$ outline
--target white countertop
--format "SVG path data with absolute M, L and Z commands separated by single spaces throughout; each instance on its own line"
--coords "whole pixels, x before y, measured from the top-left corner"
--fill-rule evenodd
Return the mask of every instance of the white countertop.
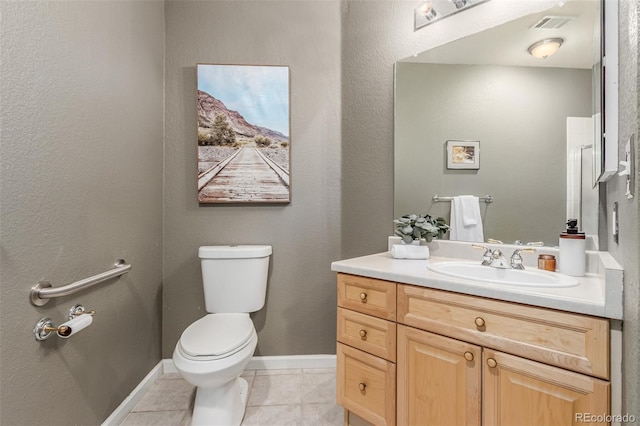
M 577 277 L 579 286 L 560 288 L 538 287 L 524 287 L 489 283 L 451 277 L 437 273 L 426 268 L 429 263 L 450 261 L 469 260 L 468 257 L 450 257 L 450 246 L 443 250 L 438 249 L 451 244 L 441 241 L 430 245 L 432 256 L 427 260 L 392 259 L 390 252 L 386 252 L 333 262 L 331 266 L 332 271 L 362 276 L 473 295 L 578 313 L 614 319 L 622 319 L 622 269 L 607 252 L 591 252 L 589 258 L 592 263 L 599 263 L 588 268 L 589 272 L 583 277 Z M 481 260 L 481 253 L 474 252 L 475 259 Z M 537 269 L 528 265 L 527 269 Z M 437 256 L 444 253 L 448 256 Z

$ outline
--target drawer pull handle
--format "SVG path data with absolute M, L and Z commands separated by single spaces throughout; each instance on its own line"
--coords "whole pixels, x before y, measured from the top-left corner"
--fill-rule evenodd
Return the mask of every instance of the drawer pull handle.
M 468 351 L 467 350 L 464 354 L 465 359 L 468 361 L 472 361 L 474 360 L 474 356 L 472 352 Z
M 359 383 L 358 386 L 359 390 L 363 392 L 364 392 L 366 388 L 366 384 L 364 383 Z
M 361 293 L 360 294 L 360 299 L 362 303 L 366 303 L 367 301 L 367 294 L 363 292 Z
M 474 323 L 475 321 L 475 325 L 479 328 L 481 328 L 485 327 L 485 320 L 481 317 L 476 317 Z
M 367 331 L 363 329 L 362 328 L 359 332 L 359 334 L 362 340 L 366 340 L 367 335 Z
M 497 366 L 497 362 L 496 360 L 492 358 L 488 358 L 487 361 L 487 365 L 491 368 L 495 368 Z

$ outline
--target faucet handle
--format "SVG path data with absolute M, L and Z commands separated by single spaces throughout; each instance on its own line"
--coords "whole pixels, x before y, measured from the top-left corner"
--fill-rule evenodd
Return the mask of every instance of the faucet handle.
M 484 245 L 474 243 L 474 244 L 470 245 L 474 248 L 484 249 L 485 251 L 483 255 L 483 260 L 481 264 L 484 266 L 488 266 L 491 264 L 492 260 L 492 254 L 491 249 Z
M 544 246 L 544 242 L 540 241 L 536 241 L 538 242 L 530 242 L 526 243 L 526 246 L 535 246 L 540 247 Z
M 537 250 L 535 248 L 531 247 L 525 247 L 517 249 L 514 252 L 514 254 L 522 252 L 531 253 L 535 253 Z
M 521 249 L 516 249 L 513 253 L 510 260 L 511 268 L 514 269 L 524 270 L 523 260 L 520 254 L 522 252 L 535 253 L 537 249 L 531 248 L 519 248 Z

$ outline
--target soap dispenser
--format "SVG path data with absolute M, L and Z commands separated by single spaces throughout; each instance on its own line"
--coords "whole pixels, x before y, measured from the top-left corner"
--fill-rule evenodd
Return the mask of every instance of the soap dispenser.
M 567 229 L 560 234 L 559 243 L 559 272 L 572 276 L 584 276 L 586 267 L 586 242 L 584 233 L 579 232 L 577 224 L 577 219 L 569 219 L 567 223 Z

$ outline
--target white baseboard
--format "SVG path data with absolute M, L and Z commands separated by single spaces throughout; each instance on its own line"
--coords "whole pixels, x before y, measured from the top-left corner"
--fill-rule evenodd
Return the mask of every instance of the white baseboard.
M 335 368 L 336 364 L 336 355 L 289 355 L 285 356 L 253 356 L 246 369 L 252 370 L 289 369 L 302 369 L 325 368 Z M 164 359 L 162 362 L 164 373 L 178 373 L 173 363 L 172 359 Z
M 293 355 L 289 356 L 254 356 L 247 367 L 248 370 L 293 369 L 335 368 L 336 364 L 336 355 Z M 102 426 L 117 426 L 121 424 L 129 413 L 142 398 L 155 381 L 161 377 L 163 373 L 178 373 L 172 359 L 163 359 L 157 364 L 116 409 L 102 424 Z
M 121 424 L 127 416 L 157 379 L 161 377 L 163 373 L 162 362 L 159 362 L 145 377 L 136 387 L 102 424 L 102 426 L 117 426 Z
M 163 372 L 166 373 L 178 373 L 178 371 L 175 366 L 172 359 L 164 359 L 161 361 L 163 368 Z
M 336 355 L 290 355 L 286 356 L 254 356 L 249 363 L 247 367 L 248 370 L 271 369 L 292 369 L 335 368 L 336 366 Z

